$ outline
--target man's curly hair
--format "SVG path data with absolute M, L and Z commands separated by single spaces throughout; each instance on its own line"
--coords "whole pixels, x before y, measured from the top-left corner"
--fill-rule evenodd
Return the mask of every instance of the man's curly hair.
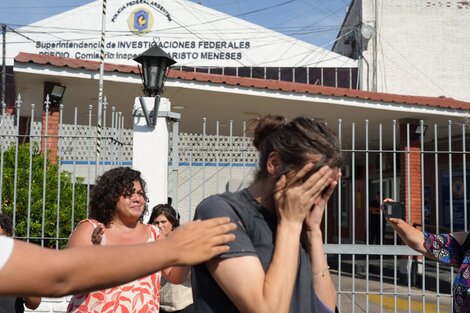
M 137 181 L 141 183 L 145 203 L 144 210 L 139 220 L 143 223 L 143 216 L 147 214 L 148 210 L 148 199 L 146 195 L 146 184 L 142 177 L 140 172 L 127 167 L 119 167 L 107 171 L 101 176 L 97 178 L 96 183 L 91 193 L 89 206 L 90 210 L 89 214 L 90 218 L 95 219 L 107 227 L 109 226 L 115 214 L 116 206 L 120 196 L 130 196 L 135 192 L 134 187 L 134 182 Z

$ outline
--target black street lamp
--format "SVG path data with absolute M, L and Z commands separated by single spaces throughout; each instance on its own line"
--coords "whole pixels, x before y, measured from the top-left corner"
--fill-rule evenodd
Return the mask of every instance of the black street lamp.
M 148 126 L 155 126 L 157 118 L 160 96 L 163 92 L 163 88 L 167 74 L 167 69 L 172 65 L 176 63 L 169 55 L 156 45 L 155 45 L 133 59 L 142 65 L 139 69 L 143 83 L 143 92 L 148 97 L 155 97 L 154 109 L 154 113 L 151 120 L 142 97 L 140 97 L 141 106 Z
M 50 82 L 44 82 L 44 93 L 46 97 L 45 101 L 46 100 L 48 95 L 49 105 L 49 111 L 51 112 L 55 112 L 59 111 L 59 106 L 62 101 L 66 88 L 66 86 L 62 86 L 60 83 Z M 45 106 L 44 109 L 45 111 Z

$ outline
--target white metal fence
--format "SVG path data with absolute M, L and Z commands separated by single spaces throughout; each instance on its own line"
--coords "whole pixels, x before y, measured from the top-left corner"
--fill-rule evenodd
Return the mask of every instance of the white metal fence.
M 378 242 L 370 243 L 369 236 L 374 225 L 369 225 L 369 201 L 376 192 L 381 198 L 390 197 L 404 202 L 406 206 L 403 218 L 426 230 L 440 232 L 466 231 L 468 226 L 468 178 L 466 140 L 470 134 L 467 125 L 450 121 L 445 125 L 426 125 L 426 121 L 400 123 L 392 120 L 388 123 L 371 126 L 366 119 L 362 125 L 344 125 L 340 119 L 336 125 L 330 125 L 339 135 L 346 158 L 341 181 L 325 213 L 324 224 L 324 240 L 330 264 L 335 275 L 339 297 L 338 306 L 341 312 L 451 312 L 452 283 L 456 270 L 417 256 L 415 252 L 402 245 L 393 230 L 382 220 L 378 226 L 381 235 Z M 103 113 L 110 123 L 103 122 L 102 138 L 97 138 L 91 106 L 86 113 L 88 124 L 78 125 L 79 110 L 74 110 L 72 123 L 63 123 L 63 107 L 52 114 L 47 110 L 45 116 L 35 116 L 33 108 L 25 109 L 18 99 L 15 115 L 8 115 L 3 106 L 0 124 L 0 209 L 13 216 L 15 237 L 58 249 L 63 246 L 76 223 L 85 216 L 89 192 L 96 175 L 111 167 L 132 165 L 132 131 L 125 127 L 121 114 L 112 109 Z M 169 194 L 184 220 L 190 220 L 198 203 L 207 196 L 227 190 L 237 190 L 249 184 L 257 164 L 256 153 L 245 133 L 235 137 L 231 121 L 225 129 L 217 122 L 203 119 L 200 134 L 179 134 L 178 140 L 170 142 Z M 46 118 L 58 115 L 57 135 L 43 134 Z M 46 158 L 41 151 L 51 150 L 53 140 L 57 138 L 57 154 L 50 153 Z M 215 133 L 205 133 L 208 123 L 215 123 Z M 100 163 L 96 164 L 97 146 L 100 142 Z

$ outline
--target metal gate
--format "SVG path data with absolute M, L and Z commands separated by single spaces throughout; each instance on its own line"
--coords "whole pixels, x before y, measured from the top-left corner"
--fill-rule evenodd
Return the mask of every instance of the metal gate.
M 451 286 L 455 273 L 454 269 L 423 258 L 402 244 L 393 231 L 382 219 L 378 226 L 380 234 L 379 242 L 372 244 L 369 239 L 371 229 L 368 203 L 376 192 L 380 198 L 390 197 L 405 203 L 406 209 L 403 218 L 424 230 L 435 232 L 468 231 L 468 178 L 466 141 L 470 131 L 465 124 L 449 121 L 446 125 L 428 124 L 424 121 L 407 122 L 390 120 L 386 123 L 371 124 L 366 120 L 356 124 L 346 125 L 339 119 L 334 125 L 330 124 L 339 136 L 346 159 L 340 184 L 325 212 L 324 223 L 324 242 L 330 265 L 333 271 L 339 297 L 338 306 L 341 312 L 452 312 L 452 291 Z M 112 167 L 132 165 L 132 131 L 125 127 L 122 114 L 104 105 L 104 117 L 102 136 L 98 136 L 94 121 L 93 106 L 81 113 L 76 107 L 68 119 L 73 123 L 63 123 L 64 110 L 62 106 L 50 109 L 47 104 L 40 115 L 34 106 L 23 106 L 19 97 L 11 115 L 3 105 L 0 123 L 0 207 L 2 211 L 12 215 L 15 228 L 15 237 L 49 247 L 60 248 L 64 246 L 71 231 L 79 220 L 86 217 L 89 192 L 97 175 Z M 243 188 L 249 184 L 257 164 L 257 155 L 246 132 L 247 123 L 236 124 L 232 121 L 209 121 L 205 119 L 201 121 L 201 132 L 197 134 L 180 133 L 177 137 L 170 135 L 169 194 L 184 220 L 192 219 L 195 207 L 202 199 L 216 193 Z M 85 125 L 77 123 L 79 115 L 84 113 L 88 121 Z
M 107 126 L 105 116 L 102 136 L 97 137 L 97 129 L 92 122 L 92 105 L 87 110 L 88 125 L 77 125 L 78 111 L 77 107 L 72 113 L 73 124 L 62 123 L 64 112 L 63 106 L 50 108 L 47 100 L 41 114 L 37 114 L 37 109 L 34 104 L 25 109 L 19 96 L 14 108 L 7 108 L 3 104 L 0 125 L 0 210 L 12 216 L 14 230 L 14 237 L 39 244 L 43 246 L 59 248 L 64 246 L 71 231 L 79 221 L 87 216 L 87 206 L 90 189 L 96 176 L 112 167 L 128 164 L 132 153 L 130 140 L 132 132 L 124 128 L 121 113 L 112 110 L 108 112 L 105 104 L 104 114 L 112 122 Z M 98 154 L 100 162 L 96 162 Z
M 377 192 L 381 199 L 390 198 L 404 202 L 406 209 L 402 217 L 422 230 L 440 233 L 467 231 L 468 179 L 466 140 L 470 134 L 466 123 L 449 121 L 446 125 L 427 125 L 425 121 L 406 122 L 391 120 L 387 123 L 370 124 L 366 119 L 360 124 L 345 125 L 339 119 L 336 125 L 329 125 L 338 133 L 346 159 L 341 181 L 325 213 L 324 222 L 324 241 L 329 263 L 333 270 L 338 294 L 338 307 L 341 312 L 452 312 L 452 282 L 455 276 L 455 269 L 424 258 L 403 244 L 389 225 L 381 217 L 379 225 L 370 225 L 369 202 Z M 257 165 L 257 156 L 246 133 L 246 122 L 238 126 L 238 136 L 234 122 L 208 121 L 204 119 L 201 124 L 201 134 L 180 134 L 179 154 L 178 182 L 174 181 L 172 194 L 180 211 L 190 218 L 197 203 L 207 196 L 227 190 L 237 190 L 247 186 Z M 371 228 L 377 226 L 381 235 L 378 242 L 372 243 L 369 239 Z M 212 132 L 205 131 L 210 127 Z

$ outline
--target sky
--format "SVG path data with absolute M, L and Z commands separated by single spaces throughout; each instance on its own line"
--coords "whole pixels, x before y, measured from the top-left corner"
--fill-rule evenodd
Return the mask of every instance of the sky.
M 194 1 L 211 8 L 243 19 L 315 45 L 328 49 L 332 46 L 351 0 L 200 0 Z M 15 28 L 35 22 L 93 1 L 85 0 L 23 0 L 7 1 L 0 1 L 0 23 Z

